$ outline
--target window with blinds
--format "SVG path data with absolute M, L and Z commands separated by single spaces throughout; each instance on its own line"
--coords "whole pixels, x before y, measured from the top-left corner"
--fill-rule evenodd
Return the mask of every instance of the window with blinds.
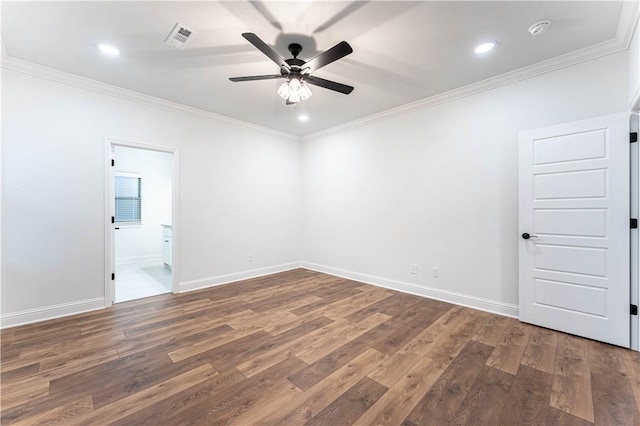
M 115 179 L 115 223 L 141 223 L 141 176 L 137 176 L 133 174 L 116 174 Z

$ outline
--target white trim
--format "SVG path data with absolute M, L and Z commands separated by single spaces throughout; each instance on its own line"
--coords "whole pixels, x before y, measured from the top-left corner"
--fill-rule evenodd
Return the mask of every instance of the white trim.
M 0 328 L 7 328 L 27 324 L 44 321 L 101 309 L 105 307 L 104 298 L 95 298 L 66 303 L 39 308 L 31 309 L 7 314 L 3 314 L 0 318 Z
M 516 305 L 478 297 L 425 286 L 420 286 L 413 284 L 399 281 L 346 270 L 308 262 L 302 262 L 302 267 L 307 269 L 357 281 L 401 292 L 446 302 L 513 318 L 518 318 L 518 306 Z
M 178 293 L 179 285 L 179 242 L 180 216 L 179 211 L 180 207 L 179 192 L 179 152 L 177 148 L 130 141 L 116 138 L 105 137 L 105 179 L 104 183 L 105 203 L 105 274 L 104 307 L 110 307 L 113 301 L 111 273 L 115 270 L 115 259 L 114 252 L 115 244 L 113 240 L 113 228 L 109 217 L 113 215 L 111 203 L 112 197 L 111 178 L 114 171 L 111 166 L 111 153 L 113 145 L 168 153 L 172 155 L 172 280 L 172 293 Z
M 115 265 L 120 265 L 138 263 L 161 261 L 163 260 L 162 253 L 157 254 L 138 256 L 134 256 L 118 258 L 115 259 Z
M 192 291 L 230 283 L 242 280 L 264 276 L 299 268 L 301 267 L 301 262 L 292 262 L 285 264 L 277 265 L 238 272 L 207 278 L 182 282 L 179 285 L 179 291 L 180 293 Z
M 64 84 L 70 86 L 83 89 L 118 98 L 198 118 L 210 119 L 226 125 L 247 129 L 261 133 L 298 141 L 301 139 L 297 136 L 255 124 L 170 101 L 83 77 L 8 56 L 1 59 L 0 67 L 9 70 L 15 71 Z

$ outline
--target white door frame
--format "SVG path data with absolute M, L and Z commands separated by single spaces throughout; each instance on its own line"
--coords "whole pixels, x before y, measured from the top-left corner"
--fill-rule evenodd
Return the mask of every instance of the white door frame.
M 630 152 L 631 158 L 630 168 L 631 182 L 630 188 L 631 192 L 630 203 L 631 201 L 631 217 L 638 218 L 640 214 L 640 150 L 637 143 L 632 143 Z M 632 304 L 640 305 L 640 298 L 640 244 L 639 240 L 638 229 L 634 229 L 631 233 L 631 290 L 630 299 Z M 631 349 L 640 351 L 640 316 L 631 316 Z M 638 132 L 640 127 L 638 111 L 640 108 L 640 97 L 638 97 L 636 108 L 630 116 L 630 132 Z
M 179 234 L 179 153 L 177 148 L 135 142 L 114 138 L 105 138 L 105 155 L 104 159 L 105 171 L 104 191 L 105 195 L 104 211 L 105 237 L 105 307 L 112 306 L 114 295 L 111 277 L 115 270 L 115 258 L 114 254 L 115 248 L 113 225 L 110 220 L 113 215 L 113 191 L 112 184 L 114 173 L 114 169 L 111 165 L 113 147 L 118 146 L 141 149 L 172 154 L 172 254 L 172 293 L 178 293 L 179 285 Z

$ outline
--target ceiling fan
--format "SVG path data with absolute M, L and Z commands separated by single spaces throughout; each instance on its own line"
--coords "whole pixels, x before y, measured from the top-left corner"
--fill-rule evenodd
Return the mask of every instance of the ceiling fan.
M 244 33 L 241 35 L 280 67 L 280 74 L 239 77 L 229 78 L 234 82 L 275 79 L 282 78 L 287 80 L 278 90 L 278 95 L 285 99 L 288 106 L 310 98 L 311 94 L 308 84 L 314 85 L 345 94 L 351 93 L 354 87 L 310 75 L 318 69 L 346 56 L 354 51 L 345 40 L 307 61 L 297 58 L 303 47 L 297 43 L 289 44 L 288 49 L 294 58 L 287 59 L 283 58 L 255 34 L 251 33 Z

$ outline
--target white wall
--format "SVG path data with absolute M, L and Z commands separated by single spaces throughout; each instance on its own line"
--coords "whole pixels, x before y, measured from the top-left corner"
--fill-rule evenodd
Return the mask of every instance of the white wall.
M 303 144 L 303 173 L 304 259 L 313 267 L 425 294 L 429 288 L 474 298 L 489 299 L 512 307 L 504 312 L 514 314 L 518 298 L 518 133 L 524 130 L 627 110 L 628 52 L 621 52 L 454 101 L 339 133 L 305 140 Z M 440 278 L 432 278 L 433 266 L 440 267 Z M 410 274 L 410 264 L 418 265 L 418 274 Z
M 74 311 L 104 302 L 104 199 L 105 137 L 178 148 L 180 153 L 180 264 L 179 281 L 190 288 L 235 276 L 274 269 L 300 259 L 301 197 L 300 144 L 297 140 L 149 106 L 62 84 L 4 68 L 2 75 L 2 266 L 1 308 L 4 326 L 22 319 Z M 249 253 L 256 255 L 252 264 L 246 260 Z
M 519 131 L 628 109 L 629 54 L 622 52 L 471 96 L 328 136 L 306 140 L 301 147 L 297 140 L 148 106 L 5 69 L 2 74 L 2 314 L 4 326 L 32 311 L 34 316 L 60 313 L 63 306 L 72 311 L 104 301 L 104 137 L 179 148 L 180 152 L 180 284 L 188 289 L 293 265 L 298 260 L 363 277 L 376 277 L 420 290 L 429 288 L 513 306 L 517 301 L 517 144 Z M 431 278 L 431 266 L 440 267 L 440 278 Z M 409 264 L 418 264 L 418 275 L 409 274 Z M 256 257 L 252 264 L 246 260 L 250 252 Z
M 142 177 L 141 183 L 142 187 L 141 224 L 135 225 L 119 224 L 115 234 L 115 260 L 116 264 L 148 260 L 158 260 L 162 258 L 163 245 L 162 240 L 162 224 L 171 225 L 172 193 L 172 157 L 169 153 L 119 146 L 115 146 L 115 168 L 116 172 L 140 173 Z

